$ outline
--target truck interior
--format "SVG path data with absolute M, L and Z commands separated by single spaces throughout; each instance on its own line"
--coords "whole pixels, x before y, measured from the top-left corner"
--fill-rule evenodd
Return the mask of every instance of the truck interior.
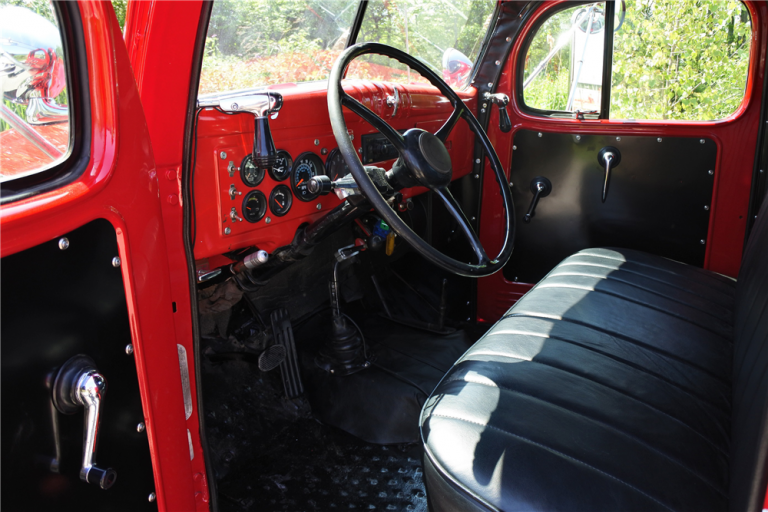
M 157 168 L 146 183 L 162 212 L 138 231 L 95 220 L 67 234 L 67 248 L 52 230 L 46 243 L 3 254 L 2 355 L 4 506 L 40 487 L 32 502 L 47 507 L 66 492 L 4 476 L 41 434 L 53 408 L 11 421 L 5 411 L 27 407 L 6 379 L 33 379 L 13 365 L 36 356 L 36 344 L 14 350 L 8 341 L 39 331 L 74 329 L 75 319 L 98 315 L 91 327 L 139 350 L 138 369 L 113 370 L 107 353 L 86 350 L 108 379 L 118 374 L 133 382 L 130 395 L 111 379 L 98 460 L 115 467 L 120 477 L 99 473 L 105 496 L 125 481 L 157 488 L 138 509 L 157 506 L 160 445 L 179 446 L 200 469 L 195 506 L 223 511 L 396 510 L 420 511 L 565 510 L 764 510 L 768 477 L 768 191 L 766 142 L 768 7 L 764 2 L 637 0 L 596 2 L 324 0 L 253 5 L 223 1 L 203 2 L 197 14 L 184 19 L 179 2 L 131 2 L 124 28 L 108 11 L 113 34 L 123 28 L 126 48 L 118 50 L 119 81 L 134 75 L 137 87 L 121 96 L 120 114 L 141 106 Z M 136 336 L 144 315 L 132 312 L 131 283 L 162 276 L 171 280 L 163 301 L 187 288 L 188 301 L 174 299 L 171 326 L 189 335 L 154 359 Z M 182 436 L 160 434 L 154 423 L 149 441 L 108 448 L 126 432 L 110 427 L 110 411 L 146 411 L 152 377 L 170 367 Z M 76 412 L 67 392 L 77 362 L 52 349 L 38 363 L 59 414 Z M 50 191 L 9 154 L 3 169 L 3 213 Z M 51 325 L 36 327 L 30 304 L 52 272 L 39 273 L 42 262 L 58 276 Z M 162 229 L 162 268 L 151 275 L 143 255 L 123 252 L 125 232 L 151 246 Z M 78 467 L 82 420 L 62 415 L 60 428 Z M 128 449 L 140 452 L 150 483 L 118 468 Z M 171 83 L 181 85 L 163 96 L 168 55 L 187 45 Z M 191 18 L 198 25 L 164 35 L 141 31 L 140 21 L 153 29 Z M 7 148 L 24 126 L 3 108 L 4 119 L 18 133 L 0 132 Z M 263 20 L 290 20 L 290 26 L 254 29 Z M 184 157 L 177 168 L 168 164 L 171 149 Z M 126 211 L 139 193 L 124 189 Z M 56 10 L 65 26 L 72 6 Z M 21 178 L 4 177 L 15 161 Z M 94 262 L 122 255 L 105 268 Z

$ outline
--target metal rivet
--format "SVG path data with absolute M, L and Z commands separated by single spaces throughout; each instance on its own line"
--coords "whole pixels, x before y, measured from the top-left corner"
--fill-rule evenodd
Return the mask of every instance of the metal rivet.
M 708 174 L 711 175 L 715 174 L 714 173 L 714 171 L 712 170 L 708 170 Z
M 319 139 L 315 139 L 314 141 L 314 145 L 318 146 L 320 143 Z
M 486 85 L 490 88 L 491 87 L 493 87 L 493 83 L 491 82 L 490 82 Z
M 121 266 L 121 259 L 117 256 L 112 259 L 112 266 L 116 268 Z
M 540 132 L 539 131 L 538 136 L 539 138 L 543 137 L 543 134 Z
M 58 246 L 60 250 L 66 250 L 69 248 L 70 244 L 69 240 L 66 237 L 62 237 L 58 242 Z
M 149 494 L 148 499 L 149 502 L 155 502 L 156 498 L 156 494 L 157 493 L 153 492 Z
M 132 355 L 134 351 L 133 345 L 132 344 L 128 344 L 125 348 L 125 351 L 127 355 Z
M 324 155 L 326 155 L 328 153 L 328 149 L 326 148 L 322 148 L 321 150 L 321 154 Z
M 657 138 L 657 142 L 662 142 L 662 138 Z
M 358 153 L 362 154 L 363 150 L 362 151 L 362 147 L 358 149 Z
M 700 242 L 700 244 L 704 245 L 706 243 L 704 239 L 701 239 Z
M 621 141 L 621 137 L 616 137 L 616 141 Z
M 220 158 L 222 159 L 226 159 L 227 157 L 227 153 L 223 151 L 220 154 Z
M 485 113 L 486 111 L 485 107 L 484 109 L 483 107 L 481 110 L 481 113 Z
M 475 174 L 474 177 L 475 179 L 479 179 L 479 174 Z
M 478 157 L 475 161 L 476 165 L 477 164 L 481 163 L 481 161 Z
M 496 60 L 495 63 L 495 65 L 499 66 L 501 63 L 499 60 Z
M 476 217 L 472 216 L 474 217 L 471 217 L 471 220 L 474 221 L 476 220 Z
M 267 224 L 271 223 L 271 217 L 266 217 L 265 222 Z
M 231 233 L 231 229 L 228 227 L 227 226 L 224 230 L 224 234 L 227 235 L 229 235 Z
M 144 432 L 145 428 L 145 424 L 144 422 L 140 422 L 137 426 L 136 429 L 138 433 L 140 433 Z
M 759 173 L 764 173 L 764 171 L 765 170 L 761 169 L 760 168 Z
M 507 37 L 506 40 L 506 42 L 511 42 L 512 38 L 511 40 L 511 37 Z
M 482 106 L 483 108 L 487 108 L 487 103 L 483 103 Z
M 316 205 L 316 209 L 319 210 L 323 209 L 322 208 L 322 204 L 320 203 L 319 203 Z
M 576 141 L 580 141 L 581 140 L 581 136 L 580 135 L 576 135 L 575 138 Z
M 515 145 L 513 145 L 513 150 L 517 150 L 517 146 Z
M 707 205 L 705 205 L 704 208 L 705 211 L 708 211 L 710 207 Z
M 335 373 L 335 370 L 334 369 L 330 369 L 330 373 L 333 374 Z
M 705 139 L 700 139 L 700 144 L 705 144 L 706 140 L 705 142 Z

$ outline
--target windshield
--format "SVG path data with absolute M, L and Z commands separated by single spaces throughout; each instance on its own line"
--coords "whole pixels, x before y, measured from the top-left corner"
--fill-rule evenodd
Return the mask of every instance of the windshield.
M 228 92 L 256 87 L 327 79 L 334 63 L 345 47 L 360 0 L 219 0 L 214 3 L 208 30 L 199 89 L 199 94 Z M 380 42 L 403 50 L 427 63 L 453 87 L 459 89 L 466 87 L 495 6 L 495 0 L 370 0 L 357 40 Z M 346 78 L 361 78 L 409 83 L 423 80 L 403 66 L 378 56 L 362 56 L 350 68 Z

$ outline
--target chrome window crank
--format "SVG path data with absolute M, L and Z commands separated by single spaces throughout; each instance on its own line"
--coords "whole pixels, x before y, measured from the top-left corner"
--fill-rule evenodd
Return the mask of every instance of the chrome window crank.
M 527 212 L 523 218 L 524 223 L 530 223 L 531 219 L 535 216 L 535 210 L 540 199 L 549 195 L 552 190 L 552 183 L 545 177 L 540 176 L 533 179 L 530 184 L 530 189 L 534 196 Z
M 58 372 L 53 385 L 52 394 L 53 403 L 58 411 L 64 414 L 75 414 L 82 406 L 84 410 L 84 428 L 82 464 L 79 477 L 85 482 L 98 485 L 102 489 L 107 489 L 113 485 L 116 479 L 116 473 L 112 468 L 103 469 L 96 466 L 96 454 L 100 421 L 101 406 L 107 387 L 106 379 L 97 370 L 95 364 L 91 358 L 82 354 L 73 357 L 64 364 Z
M 618 149 L 614 147 L 608 146 L 603 148 L 602 148 L 598 154 L 598 162 L 605 170 L 604 180 L 602 192 L 602 202 L 605 203 L 607 196 L 610 179 L 611 170 L 617 167 L 621 160 L 621 155 Z

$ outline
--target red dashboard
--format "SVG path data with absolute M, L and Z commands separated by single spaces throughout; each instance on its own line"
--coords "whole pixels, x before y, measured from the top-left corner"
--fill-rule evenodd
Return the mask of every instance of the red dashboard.
M 300 225 L 311 222 L 339 204 L 340 200 L 332 194 L 305 201 L 297 197 L 290 172 L 286 172 L 279 181 L 269 174 L 254 179 L 240 172 L 244 159 L 252 150 L 255 118 L 249 114 L 231 114 L 206 106 L 199 114 L 196 133 L 197 147 L 193 178 L 195 226 L 194 254 L 200 268 L 214 268 L 229 262 L 219 255 L 245 247 L 256 246 L 271 253 L 278 247 L 289 244 Z M 283 108 L 270 119 L 270 126 L 277 149 L 288 153 L 294 162 L 300 155 L 315 154 L 309 159 L 323 165 L 318 170 L 325 174 L 325 166 L 337 145 L 333 135 L 328 114 L 325 82 L 298 85 L 292 84 L 269 88 L 283 95 Z M 453 111 L 450 102 L 429 85 L 415 84 L 408 85 L 366 81 L 351 81 L 344 86 L 347 92 L 400 131 L 416 127 L 435 132 Z M 471 172 L 472 145 L 473 134 L 464 122 L 459 122 L 446 142 L 452 160 L 455 180 Z M 355 146 L 360 153 L 364 136 L 379 133 L 350 111 L 345 110 L 345 121 Z M 255 196 L 270 204 L 255 215 L 243 215 L 245 201 Z M 470 89 L 458 95 L 475 111 L 476 90 Z M 396 112 L 387 103 L 387 96 L 394 94 L 393 87 L 398 88 L 399 102 Z M 407 198 L 425 191 L 419 188 L 402 190 L 403 196 Z M 393 161 L 365 162 L 387 168 Z M 290 192 L 290 208 L 286 208 L 286 190 Z M 251 181 L 256 186 L 249 186 L 245 181 Z

